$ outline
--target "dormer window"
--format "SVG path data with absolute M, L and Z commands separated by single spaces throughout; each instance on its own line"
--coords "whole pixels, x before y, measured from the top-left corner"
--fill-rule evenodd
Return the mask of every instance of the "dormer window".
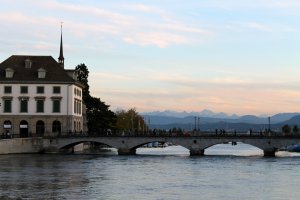
M 46 77 L 46 70 L 42 68 L 39 68 L 38 71 L 38 78 L 40 78 L 41 79 Z
M 29 58 L 25 60 L 25 68 L 29 68 L 27 69 L 31 68 L 32 63 L 30 59 Z
M 78 79 L 78 73 L 75 71 L 73 74 L 73 79 L 77 81 Z
M 14 70 L 10 68 L 7 68 L 5 69 L 6 75 L 5 74 L 6 78 L 13 78 L 14 72 Z

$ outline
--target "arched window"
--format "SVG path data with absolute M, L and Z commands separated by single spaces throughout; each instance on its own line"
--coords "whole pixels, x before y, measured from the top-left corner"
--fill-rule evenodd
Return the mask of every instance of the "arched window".
M 61 124 L 58 120 L 54 120 L 56 121 L 53 121 L 52 126 L 52 132 L 55 133 L 60 134 L 61 132 Z
M 10 120 L 6 120 L 5 122 L 4 120 L 3 127 L 5 129 L 11 129 L 12 127 L 11 121 Z
M 20 137 L 28 137 L 28 122 L 24 120 L 23 119 L 20 123 Z
M 40 120 L 36 122 L 36 132 L 37 136 L 43 136 L 45 131 L 45 125 L 43 121 Z

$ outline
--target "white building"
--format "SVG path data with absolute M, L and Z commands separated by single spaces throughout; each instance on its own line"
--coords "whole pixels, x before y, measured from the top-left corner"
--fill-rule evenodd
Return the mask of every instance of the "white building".
M 75 70 L 64 70 L 64 64 L 63 49 L 61 36 L 60 55 L 57 62 L 52 56 L 38 56 L 16 55 L 11 56 L 0 64 L 0 133 L 6 134 L 8 132 L 16 137 L 41 136 L 55 136 L 59 134 L 64 135 L 72 133 L 86 131 L 83 113 L 82 94 L 83 87 L 76 79 L 76 75 Z

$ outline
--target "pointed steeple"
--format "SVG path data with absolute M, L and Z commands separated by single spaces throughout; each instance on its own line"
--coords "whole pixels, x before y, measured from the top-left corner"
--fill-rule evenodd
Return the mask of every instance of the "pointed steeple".
M 61 34 L 60 49 L 60 53 L 58 58 L 58 62 L 64 69 L 64 60 L 63 51 L 63 47 L 62 32 L 62 21 L 61 23 Z

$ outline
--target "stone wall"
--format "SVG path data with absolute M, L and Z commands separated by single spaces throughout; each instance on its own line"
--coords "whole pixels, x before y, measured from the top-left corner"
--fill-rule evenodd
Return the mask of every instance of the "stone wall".
M 17 138 L 13 139 L 1 139 L 0 142 L 0 154 L 9 154 L 30 153 L 39 153 L 43 148 L 43 139 L 41 138 Z

